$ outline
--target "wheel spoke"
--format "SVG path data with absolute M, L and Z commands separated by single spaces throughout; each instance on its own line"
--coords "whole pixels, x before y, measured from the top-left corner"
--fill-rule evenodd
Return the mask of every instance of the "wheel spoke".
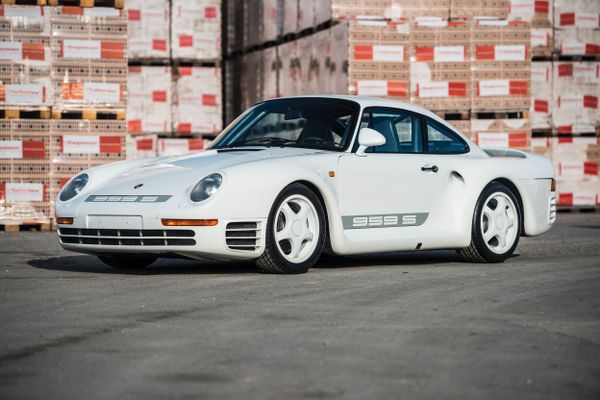
M 495 230 L 491 228 L 490 228 L 485 232 L 483 233 L 483 237 L 486 243 L 488 243 L 496 234 Z
M 302 245 L 303 241 L 299 238 L 297 237 L 293 237 L 289 239 L 289 241 L 291 246 L 291 250 L 289 256 L 292 258 L 297 258 L 300 252 Z
M 498 196 L 495 199 L 497 203 L 495 210 L 496 215 L 505 215 L 506 211 L 507 203 L 504 197 Z
M 483 213 L 488 219 L 488 223 L 492 224 L 491 223 L 493 222 L 494 210 L 492 210 L 488 203 L 484 208 Z
M 498 248 L 503 250 L 506 245 L 506 231 L 501 231 L 503 232 L 498 232 L 497 236 L 498 244 Z
M 292 236 L 291 225 L 291 224 L 288 219 L 283 229 L 280 231 L 276 231 L 275 233 L 275 237 L 278 242 L 284 240 L 290 240 Z
M 295 218 L 295 214 L 296 215 L 290 206 L 289 203 L 285 203 L 281 209 L 281 211 L 284 215 L 286 220 L 286 225 L 291 226 L 292 222 Z

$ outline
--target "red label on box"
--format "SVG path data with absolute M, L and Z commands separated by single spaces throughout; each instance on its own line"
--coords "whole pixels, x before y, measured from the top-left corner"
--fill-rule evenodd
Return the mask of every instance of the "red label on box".
M 355 59 L 358 60 L 373 60 L 373 47 L 370 45 L 355 45 L 354 48 Z
M 0 199 L 5 199 L 6 187 L 5 183 L 3 182 L 1 183 L 0 184 Z
M 600 54 L 600 45 L 593 44 L 589 44 L 589 43 L 585 45 L 585 54 L 588 55 L 596 54 Z
M 587 175 L 598 175 L 598 164 L 594 162 L 584 162 L 584 174 Z
M 511 95 L 527 95 L 528 93 L 528 82 L 526 81 L 510 81 L 509 84 L 509 91 Z
M 167 92 L 165 91 L 153 91 L 152 94 L 152 101 L 155 102 L 166 102 L 167 98 Z
M 45 146 L 44 141 L 40 140 L 34 140 L 30 141 L 22 141 L 23 151 L 23 158 L 45 158 Z
M 198 151 L 203 149 L 204 148 L 203 146 L 204 142 L 203 139 L 189 139 L 188 142 L 188 147 L 189 151 Z
M 526 133 L 510 133 L 509 136 L 509 147 L 512 148 L 521 148 L 528 147 L 529 143 L 528 142 L 528 134 Z
M 575 13 L 561 13 L 560 16 L 560 26 L 565 26 L 574 25 L 575 23 Z
M 584 95 L 583 98 L 583 104 L 585 108 L 592 108 L 597 109 L 598 107 L 598 97 L 596 96 L 588 95 Z
M 45 61 L 45 49 L 44 44 L 40 43 L 22 43 L 22 56 L 23 60 L 30 60 Z
M 402 97 L 406 97 L 408 94 L 408 88 L 406 83 L 404 82 L 390 81 L 387 82 L 388 95 L 391 96 Z
M 202 97 L 202 105 L 209 106 L 215 106 L 217 105 L 216 96 L 217 95 L 209 94 L 203 94 Z
M 452 96 L 465 97 L 467 93 L 467 86 L 466 82 L 449 82 L 448 85 L 448 90 L 449 96 Z
M 129 22 L 130 21 L 140 21 L 141 19 L 141 11 L 136 9 L 129 9 L 127 12 Z
M 215 19 L 217 16 L 217 8 L 215 7 L 205 7 L 204 14 L 204 18 L 207 19 Z
M 189 35 L 180 35 L 179 38 L 179 46 L 182 47 L 192 47 L 193 45 L 193 36 Z
M 117 136 L 100 136 L 100 153 L 121 153 L 121 137 Z
M 151 139 L 140 139 L 136 141 L 136 149 L 141 151 L 148 150 L 153 150 L 153 145 L 154 141 Z
M 495 46 L 493 45 L 477 45 L 476 47 L 475 56 L 476 60 L 481 61 L 490 60 L 494 60 L 495 58 Z
M 109 42 L 101 41 L 100 52 L 102 59 L 124 59 L 124 47 L 123 43 L 117 42 Z
M 534 110 L 535 112 L 548 113 L 549 111 L 549 106 L 548 101 L 536 99 L 534 101 Z
M 84 15 L 84 11 L 82 7 L 72 6 L 63 6 L 61 10 L 61 14 L 68 15 Z
M 572 126 L 570 125 L 562 125 L 564 126 L 559 126 L 557 127 L 557 131 L 558 133 L 567 134 L 571 134 L 573 133 Z M 559 143 L 560 141 L 562 139 L 559 139 Z
M 434 47 L 416 47 L 415 49 L 415 53 L 416 61 L 421 62 L 433 62 L 434 60 Z
M 185 76 L 187 75 L 191 75 L 192 73 L 192 67 L 179 67 L 178 72 L 179 70 L 179 75 Z
M 140 66 L 129 66 L 128 69 L 129 74 L 140 73 L 141 73 L 142 69 L 142 67 Z
M 558 73 L 559 77 L 572 76 L 573 76 L 573 64 L 559 64 L 558 67 Z
M 140 132 L 142 129 L 142 121 L 140 120 L 129 120 L 127 121 L 128 127 L 128 132 Z
M 178 125 L 177 132 L 180 133 L 191 133 L 191 123 L 181 123 Z
M 152 44 L 152 48 L 153 50 L 162 51 L 166 51 L 167 43 L 166 45 L 166 40 L 162 39 L 153 39 Z
M 534 12 L 537 13 L 541 13 L 548 14 L 549 12 L 549 1 L 547 0 L 535 0 L 534 5 Z
M 558 204 L 561 205 L 573 205 L 573 193 L 559 193 L 558 196 Z

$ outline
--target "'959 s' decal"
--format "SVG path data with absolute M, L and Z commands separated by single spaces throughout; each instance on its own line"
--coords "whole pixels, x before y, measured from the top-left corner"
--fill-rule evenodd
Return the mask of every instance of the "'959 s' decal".
M 411 213 L 409 214 L 398 214 L 376 215 L 344 216 L 342 217 L 343 227 L 345 229 L 354 229 L 377 228 L 399 227 L 416 226 L 422 225 L 426 220 L 428 216 L 428 213 Z

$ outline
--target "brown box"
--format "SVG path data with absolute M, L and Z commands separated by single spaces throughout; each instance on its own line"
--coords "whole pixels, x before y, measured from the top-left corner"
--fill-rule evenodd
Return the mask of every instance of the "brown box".
M 508 15 L 510 5 L 508 0 L 450 0 L 450 18 L 455 19 L 478 17 L 489 17 L 501 19 L 505 19 Z
M 436 17 L 444 19 L 448 19 L 449 15 L 450 0 L 346 0 L 332 0 L 332 13 L 334 18 L 348 18 L 377 17 L 391 19 L 395 19 L 421 17 Z
M 529 150 L 531 145 L 531 126 L 528 118 L 523 119 L 471 119 L 471 139 L 482 148 L 508 148 L 524 150 Z

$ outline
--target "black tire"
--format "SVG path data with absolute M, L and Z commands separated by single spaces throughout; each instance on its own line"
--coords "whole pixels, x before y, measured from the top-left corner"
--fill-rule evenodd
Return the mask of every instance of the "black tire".
M 310 189 L 304 185 L 297 183 L 293 183 L 283 189 L 276 199 L 271 209 L 267 223 L 266 236 L 266 243 L 265 250 L 262 256 L 256 260 L 256 264 L 260 271 L 265 273 L 284 274 L 298 274 L 307 272 L 318 260 L 322 252 L 326 234 L 326 221 L 324 209 L 317 195 Z M 316 211 L 319 228 L 316 246 L 312 254 L 304 261 L 300 263 L 294 263 L 284 258 L 276 242 L 274 228 L 274 223 L 278 209 L 283 202 L 290 196 L 295 194 L 303 196 L 311 202 Z
M 478 199 L 473 216 L 472 225 L 471 242 L 468 247 L 458 250 L 458 252 L 466 261 L 476 263 L 498 263 L 502 262 L 511 256 L 514 252 L 518 244 L 523 224 L 522 211 L 518 200 L 512 190 L 500 183 L 496 182 L 491 182 L 482 192 Z M 493 251 L 488 247 L 483 237 L 481 222 L 486 200 L 493 194 L 498 192 L 506 194 L 512 201 L 516 210 L 517 233 L 512 246 L 506 251 L 500 254 Z
M 157 257 L 145 255 L 137 255 L 103 255 L 98 257 L 101 261 L 111 267 L 118 269 L 141 269 L 146 267 L 150 265 L 156 261 Z

